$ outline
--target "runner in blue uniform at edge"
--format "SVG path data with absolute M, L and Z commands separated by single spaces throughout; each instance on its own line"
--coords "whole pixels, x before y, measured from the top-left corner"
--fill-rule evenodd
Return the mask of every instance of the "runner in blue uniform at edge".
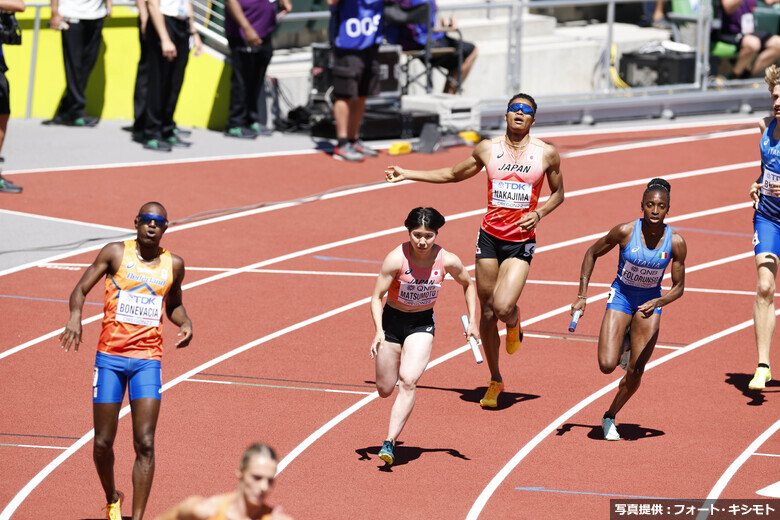
M 766 69 L 765 77 L 771 96 L 773 114 L 762 119 L 759 124 L 762 132 L 760 147 L 762 170 L 758 181 L 751 186 L 750 195 L 754 202 L 754 233 L 753 242 L 757 272 L 757 289 L 753 309 L 754 328 L 758 355 L 758 366 L 752 379 L 749 383 L 749 389 L 760 390 L 765 388 L 767 382 L 771 380 L 770 363 L 771 342 L 775 327 L 775 311 L 774 304 L 775 282 L 780 254 L 780 129 L 776 126 L 780 115 L 780 68 L 773 65 Z
M 620 381 L 617 393 L 602 420 L 605 440 L 619 440 L 620 436 L 615 425 L 615 416 L 639 387 L 645 366 L 651 356 L 658 337 L 662 307 L 679 298 L 684 291 L 686 244 L 683 238 L 664 222 L 670 206 L 670 184 L 662 178 L 649 181 L 642 199 L 643 218 L 617 225 L 588 249 L 582 262 L 578 296 L 571 307 L 571 313 L 578 311 L 585 312 L 588 283 L 597 259 L 619 245 L 620 251 L 617 276 L 611 287 L 600 331 L 598 345 L 598 360 L 601 371 L 605 374 L 613 373 L 622 356 L 621 346 L 630 326 L 630 351 L 625 375 Z M 661 281 L 667 266 L 671 263 L 672 288 L 662 296 Z

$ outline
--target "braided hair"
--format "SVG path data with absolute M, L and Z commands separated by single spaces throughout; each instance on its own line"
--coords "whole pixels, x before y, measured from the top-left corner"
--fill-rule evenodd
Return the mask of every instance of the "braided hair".
M 660 178 L 654 178 L 648 182 L 647 187 L 643 195 L 643 198 L 648 194 L 656 191 L 666 193 L 669 198 L 671 189 L 669 182 L 664 179 Z

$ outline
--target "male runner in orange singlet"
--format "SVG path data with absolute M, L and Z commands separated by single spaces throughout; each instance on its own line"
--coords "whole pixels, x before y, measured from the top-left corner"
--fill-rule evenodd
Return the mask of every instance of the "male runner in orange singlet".
M 491 378 L 486 394 L 480 403 L 483 408 L 496 408 L 498 396 L 504 387 L 499 367 L 499 346 L 498 320 L 505 322 L 507 332 L 506 349 L 509 354 L 514 353 L 522 344 L 522 333 L 517 303 L 526 282 L 536 244 L 535 230 L 541 219 L 561 204 L 565 198 L 558 151 L 554 146 L 530 136 L 530 128 L 534 124 L 537 104 L 529 94 L 519 93 L 510 98 L 505 118 L 507 126 L 506 135 L 481 141 L 475 148 L 470 157 L 454 166 L 425 171 L 414 171 L 391 165 L 385 171 L 388 183 L 410 180 L 436 183 L 459 182 L 472 177 L 486 167 L 488 178 L 488 208 L 480 229 L 476 253 L 476 285 L 481 308 L 480 333 Z M 546 175 L 552 194 L 543 206 L 537 208 L 537 202 Z
M 88 268 L 70 296 L 70 318 L 60 338 L 62 348 L 67 352 L 72 344 L 77 352 L 81 339 L 81 315 L 86 296 L 101 277 L 105 276 L 105 293 L 104 316 L 97 350 L 93 380 L 94 461 L 107 501 L 106 511 L 108 520 L 121 520 L 121 503 L 123 496 L 115 487 L 113 446 L 126 387 L 129 391 L 136 458 L 133 471 L 133 520 L 142 520 L 151 487 L 154 470 L 154 435 L 160 407 L 162 340 L 162 312 L 164 307 L 169 320 L 180 328 L 177 348 L 188 346 L 192 338 L 192 324 L 183 305 L 181 284 L 185 274 L 183 259 L 158 246 L 168 224 L 166 209 L 158 202 L 149 202 L 141 207 L 135 219 L 137 239 L 106 244 Z

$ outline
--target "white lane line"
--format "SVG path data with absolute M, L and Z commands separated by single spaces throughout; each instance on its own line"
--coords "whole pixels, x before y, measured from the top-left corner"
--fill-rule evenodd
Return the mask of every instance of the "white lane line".
M 186 382 L 206 383 L 226 385 L 243 386 L 258 387 L 275 389 L 315 391 L 321 392 L 332 393 L 354 394 L 361 395 L 371 395 L 371 392 L 352 391 L 323 388 L 304 387 L 294 386 L 277 385 L 241 382 L 200 379 L 191 378 L 186 380 Z
M 53 222 L 71 224 L 95 228 L 130 234 L 134 234 L 136 230 L 132 229 L 85 222 L 62 218 L 41 215 L 4 209 L 0 209 L 0 213 L 48 221 Z
M 282 203 L 261 208 L 172 227 L 165 232 L 169 234 L 178 231 L 265 212 L 292 207 L 301 203 Z M 720 173 L 734 170 L 759 166 L 761 161 L 754 161 L 744 163 L 708 168 L 673 174 L 665 175 L 664 179 L 671 180 Z M 80 254 L 97 250 L 103 247 L 106 243 L 100 243 L 89 247 L 45 258 L 0 271 L 0 276 L 4 276 L 9 274 Z M 611 184 L 598 187 L 578 190 L 565 194 L 569 198 L 647 184 L 651 177 L 642 179 Z M 409 184 L 410 180 L 394 184 L 373 184 L 359 188 L 329 194 L 318 199 L 341 197 L 359 191 L 368 191 Z M 483 208 L 457 214 L 448 218 L 448 220 L 455 220 L 484 214 Z M 737 204 L 737 210 L 743 207 L 751 207 L 751 203 Z M 665 222 L 673 222 L 680 217 L 668 217 Z M 598 238 L 602 235 L 593 235 L 583 241 Z M 539 202 L 543 202 L 550 197 L 540 197 Z M 563 243 L 560 247 L 564 247 L 571 244 Z
M 534 135 L 541 139 L 555 137 L 584 136 L 623 133 L 636 133 L 649 132 L 663 130 L 669 130 L 699 128 L 710 128 L 715 124 L 726 127 L 734 127 L 747 124 L 752 126 L 750 129 L 746 129 L 747 133 L 761 134 L 755 117 L 746 117 L 731 120 L 727 123 L 719 123 L 714 121 L 704 123 L 700 122 L 677 122 L 669 124 L 660 124 L 656 126 L 648 127 L 647 125 L 625 126 L 602 128 L 601 127 L 581 130 L 557 129 L 552 129 L 548 130 L 543 127 L 535 130 Z M 726 128 L 724 128 L 715 132 L 733 131 Z
M 612 390 L 618 387 L 621 377 L 592 394 L 565 412 L 549 425 L 538 433 L 533 439 L 523 446 L 495 476 L 480 494 L 467 515 L 466 520 L 476 520 L 495 491 L 527 455 L 549 436 L 555 433 L 562 424 L 589 405 Z M 712 342 L 749 327 L 754 323 L 751 319 L 706 337 L 647 364 L 645 368 L 646 372 L 657 366 Z M 779 308 L 775 315 L 780 314 Z M 777 424 L 780 428 L 780 420 Z
M 756 491 L 756 494 L 773 498 L 780 498 L 780 481 L 775 483 Z
M 594 343 L 599 341 L 597 337 L 572 336 L 562 333 L 558 335 L 548 334 L 543 334 L 524 332 L 524 338 L 553 339 L 551 340 L 570 340 L 588 342 Z M 677 350 L 685 347 L 676 346 L 662 345 L 656 344 L 654 348 L 660 349 Z
M 712 503 L 718 499 L 728 483 L 747 460 L 766 441 L 780 429 L 780 420 L 778 420 L 754 440 L 732 463 L 720 477 L 706 498 L 705 503 Z M 695 520 L 705 520 L 709 517 L 709 512 L 701 511 Z M 775 314 L 780 315 L 780 308 Z
M 576 151 L 565 153 L 560 153 L 562 158 L 578 157 L 637 149 L 645 149 L 653 147 L 692 142 L 698 142 L 706 140 L 725 138 L 738 136 L 758 134 L 758 124 L 755 128 L 749 129 L 726 131 L 709 134 L 690 136 L 684 136 L 634 142 L 630 143 Z
M 273 152 L 267 152 L 228 156 L 216 156 L 193 158 L 185 158 L 169 160 L 145 161 L 88 165 L 42 168 L 23 169 L 4 171 L 3 174 L 14 175 L 32 173 L 49 173 L 92 170 L 101 169 L 112 169 L 183 164 L 187 164 L 218 161 L 251 159 L 269 157 L 279 157 L 305 155 L 321 154 L 325 152 L 317 150 L 291 150 L 293 151 Z
M 0 446 L 9 447 L 31 448 L 38 449 L 47 449 L 64 450 L 68 448 L 66 447 L 51 446 L 37 445 L 15 444 L 1 443 L 0 442 Z
M 754 456 L 758 456 L 775 457 L 780 457 L 780 454 L 759 453 L 758 453 L 753 453 Z
M 28 341 L 15 347 L 6 350 L 0 353 L 0 360 L 42 342 L 55 337 L 57 337 L 66 329 L 63 327 Z M 103 313 L 98 314 L 82 320 L 82 326 L 102 319 Z

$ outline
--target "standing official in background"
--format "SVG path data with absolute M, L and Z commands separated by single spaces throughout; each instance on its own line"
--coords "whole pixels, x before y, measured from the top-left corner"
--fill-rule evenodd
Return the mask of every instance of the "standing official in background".
M 225 20 L 225 29 L 231 53 L 231 62 L 232 66 L 229 115 L 225 132 L 228 136 L 242 138 L 254 138 L 258 135 L 270 135 L 271 131 L 260 123 L 261 112 L 260 107 L 264 102 L 263 88 L 266 71 L 273 54 L 271 35 L 277 24 L 277 3 L 275 0 L 227 0 L 226 6 L 229 15 Z M 290 0 L 280 0 L 281 8 L 278 19 L 293 9 Z
M 189 146 L 190 143 L 182 141 L 177 134 L 173 117 L 184 78 L 184 73 L 187 65 L 191 38 L 192 37 L 196 56 L 202 52 L 203 45 L 194 23 L 192 6 L 189 0 L 148 0 L 147 4 L 150 24 L 147 22 L 145 43 L 148 47 L 148 88 L 144 116 L 142 137 L 144 148 L 160 151 L 171 151 L 173 146 Z
M 98 118 L 85 114 L 86 101 L 85 90 L 98 56 L 102 39 L 103 20 L 111 14 L 112 0 L 51 0 L 51 12 L 50 25 L 52 29 L 61 32 L 63 56 L 66 80 L 66 90 L 61 100 L 54 118 L 54 123 L 72 126 L 95 126 L 98 122 Z
M 5 74 L 8 68 L 5 62 L 2 46 L 0 43 L 0 150 L 2 150 L 10 114 L 10 93 L 9 84 Z M 14 12 L 21 12 L 25 10 L 25 5 L 23 0 L 0 0 L 0 10 Z M 23 188 L 7 180 L 0 175 L 0 192 L 9 193 L 21 193 Z M 4 159 L 0 157 L 0 164 L 4 163 Z

